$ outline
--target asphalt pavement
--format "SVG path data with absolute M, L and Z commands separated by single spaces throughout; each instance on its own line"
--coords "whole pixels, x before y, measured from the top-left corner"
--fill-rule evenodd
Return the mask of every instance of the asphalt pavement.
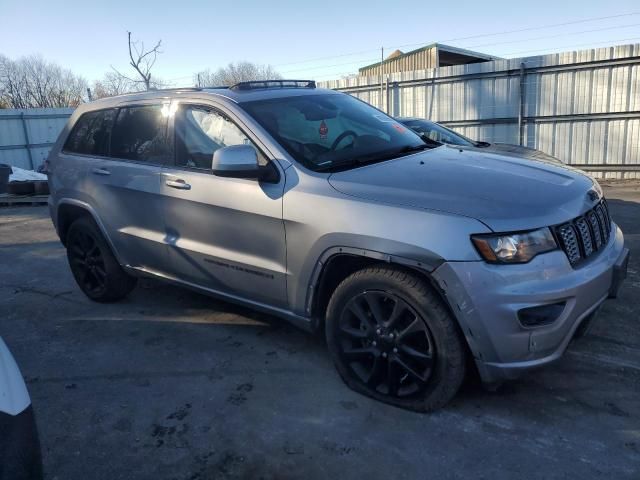
M 47 479 L 70 480 L 162 479 L 191 480 L 239 478 L 286 479 L 411 479 L 488 478 L 640 479 L 640 183 L 616 183 L 605 188 L 614 220 L 621 226 L 632 254 L 628 278 L 617 301 L 607 301 L 588 335 L 572 344 L 561 361 L 490 392 L 469 381 L 448 408 L 432 414 L 417 414 L 381 404 L 350 391 L 339 379 L 321 339 L 303 332 L 280 320 L 157 281 L 144 280 L 126 301 L 108 305 L 91 303 L 78 289 L 67 266 L 65 252 L 54 231 L 46 207 L 0 208 L 0 334 L 12 350 L 27 380 L 39 426 Z

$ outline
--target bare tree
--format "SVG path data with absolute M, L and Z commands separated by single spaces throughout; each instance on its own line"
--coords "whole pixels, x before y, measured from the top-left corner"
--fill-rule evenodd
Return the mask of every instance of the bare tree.
M 48 62 L 38 56 L 30 56 L 13 60 L 0 55 L 0 103 L 11 108 L 34 108 L 41 107 L 46 108 L 76 106 L 84 100 L 87 83 L 82 77 L 74 75 L 70 70 L 64 69 L 54 63 Z
M 133 79 L 123 74 L 113 67 L 112 68 L 117 74 L 128 81 L 143 85 L 146 90 L 159 86 L 161 82 L 152 80 L 152 76 L 151 71 L 157 60 L 158 55 L 162 53 L 160 49 L 162 40 L 159 40 L 151 50 L 145 50 L 144 42 L 140 41 L 132 41 L 132 32 L 128 31 L 128 42 L 129 64 L 135 71 L 138 75 L 140 79 Z
M 194 82 L 198 87 L 217 86 L 229 86 L 240 82 L 258 80 L 276 80 L 283 77 L 269 65 L 261 65 L 248 62 L 239 62 L 237 63 L 231 63 L 226 67 L 220 68 L 214 72 L 207 69 L 194 75 Z
M 127 78 L 115 72 L 106 72 L 102 79 L 94 81 L 92 89 L 92 95 L 93 99 L 96 99 L 130 93 L 137 92 L 144 90 L 144 85 L 140 83 Z

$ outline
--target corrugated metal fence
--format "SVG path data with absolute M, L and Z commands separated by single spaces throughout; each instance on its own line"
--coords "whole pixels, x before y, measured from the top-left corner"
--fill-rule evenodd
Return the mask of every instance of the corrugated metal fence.
M 520 144 L 539 149 L 560 159 L 566 163 L 580 166 L 607 178 L 640 178 L 640 44 L 636 44 L 539 56 L 392 74 L 380 85 L 380 77 L 360 77 L 324 82 L 322 86 L 350 93 L 395 116 L 412 116 L 426 118 L 442 123 L 472 138 L 488 141 Z
M 361 77 L 325 82 L 323 86 L 348 92 L 396 116 L 414 116 L 432 119 L 451 127 L 470 137 L 487 141 L 521 144 L 544 151 L 559 158 L 563 161 L 612 178 L 640 178 L 640 44 L 531 57 L 390 74 L 381 86 L 379 77 Z M 0 162 L 20 167 L 38 169 L 74 109 L 29 109 L 25 110 L 0 110 Z
M 36 108 L 34 109 L 0 109 L 0 162 L 25 169 L 37 169 L 45 160 L 52 145 L 56 140 L 67 120 L 74 110 L 73 108 Z

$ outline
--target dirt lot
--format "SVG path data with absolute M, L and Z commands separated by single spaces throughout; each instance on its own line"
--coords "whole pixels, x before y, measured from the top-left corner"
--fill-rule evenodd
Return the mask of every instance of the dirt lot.
M 589 335 L 571 345 L 563 360 L 492 393 L 468 383 L 449 408 L 429 416 L 411 413 L 371 401 L 348 390 L 337 377 L 322 341 L 281 321 L 161 283 L 145 281 L 125 302 L 103 306 L 89 302 L 75 285 L 45 207 L 0 208 L 0 334 L 12 350 L 28 382 L 39 424 L 47 478 L 65 480 L 262 478 L 266 479 L 365 478 L 581 478 L 640 479 L 640 184 L 618 184 L 606 189 L 614 219 L 621 225 L 632 253 L 628 278 L 618 301 L 607 301 Z

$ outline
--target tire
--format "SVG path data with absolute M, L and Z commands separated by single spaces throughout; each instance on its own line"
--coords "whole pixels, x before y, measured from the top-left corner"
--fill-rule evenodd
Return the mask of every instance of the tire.
M 357 271 L 340 283 L 331 297 L 327 310 L 325 334 L 329 350 L 340 376 L 349 387 L 357 392 L 389 404 L 414 411 L 427 412 L 441 408 L 455 396 L 465 377 L 466 351 L 459 328 L 438 296 L 427 283 L 416 275 L 402 270 L 384 266 Z
M 13 181 L 8 183 L 7 188 L 7 192 L 12 195 L 34 195 L 34 181 Z
M 67 256 L 72 273 L 79 287 L 90 299 L 99 302 L 112 302 L 122 299 L 131 292 L 137 283 L 137 279 L 127 274 L 118 263 L 102 234 L 92 218 L 85 216 L 74 221 L 68 230 L 66 238 Z
M 50 192 L 47 179 L 42 181 L 34 181 L 34 194 L 37 195 L 48 195 L 51 193 Z

